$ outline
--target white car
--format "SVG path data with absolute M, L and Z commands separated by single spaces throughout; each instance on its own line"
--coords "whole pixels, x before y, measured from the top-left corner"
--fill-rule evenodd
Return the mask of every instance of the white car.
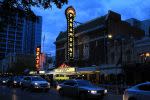
M 46 80 L 39 76 L 28 76 L 24 77 L 24 79 L 22 80 L 22 84 L 21 85 L 22 89 L 27 88 L 31 89 L 32 90 L 38 90 L 36 89 L 40 90 L 38 89 L 42 90 L 41 89 L 46 91 L 47 93 L 49 91 L 50 87 L 50 83 L 46 81 Z
M 150 100 L 150 82 L 145 82 L 147 83 L 142 83 L 134 86 L 130 88 L 125 90 L 123 97 L 123 100 Z

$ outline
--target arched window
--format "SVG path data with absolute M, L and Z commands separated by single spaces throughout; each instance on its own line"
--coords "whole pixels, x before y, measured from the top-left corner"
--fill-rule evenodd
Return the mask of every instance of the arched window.
M 131 62 L 131 52 L 132 51 L 128 50 L 126 52 L 126 62 Z
M 89 37 L 87 36 L 86 35 L 83 39 L 83 59 L 88 59 L 89 57 Z

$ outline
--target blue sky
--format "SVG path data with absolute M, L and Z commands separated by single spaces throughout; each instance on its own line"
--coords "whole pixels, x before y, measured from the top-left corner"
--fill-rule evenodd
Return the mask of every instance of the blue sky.
M 75 20 L 79 22 L 83 23 L 87 21 L 91 20 L 100 16 L 102 16 L 108 13 L 108 10 L 111 10 L 121 14 L 123 20 L 130 18 L 135 18 L 141 20 L 150 19 L 150 0 L 69 0 L 68 4 L 63 6 L 62 9 L 57 9 L 54 4 L 53 7 L 45 10 L 40 8 L 33 8 L 33 10 L 35 13 L 36 14 L 43 17 L 42 30 L 42 38 L 45 36 L 44 48 L 41 49 L 46 53 L 50 53 L 53 55 L 55 55 L 55 47 L 54 42 L 60 31 L 65 31 L 66 29 L 66 22 L 65 13 L 64 13 L 66 8 L 71 5 L 75 8 L 76 12 L 76 16 Z M 43 46 L 43 40 L 42 42 L 42 48 Z

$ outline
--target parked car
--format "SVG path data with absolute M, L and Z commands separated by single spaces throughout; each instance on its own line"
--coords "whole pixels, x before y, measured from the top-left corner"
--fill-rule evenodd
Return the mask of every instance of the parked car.
M 58 90 L 60 94 L 60 95 L 64 96 L 63 95 L 75 96 L 78 97 L 82 100 L 86 100 L 88 98 L 103 98 L 104 96 L 107 92 L 107 90 L 103 88 L 96 86 L 89 81 L 85 80 L 78 79 L 75 79 L 71 80 L 67 80 L 63 82 L 63 83 L 58 86 Z
M 8 82 L 10 78 L 8 77 L 3 77 L 1 80 L 1 84 L 3 85 L 7 85 Z
M 2 77 L 0 77 L 0 85 L 2 82 Z
M 21 87 L 21 83 L 24 78 L 24 76 L 17 76 L 17 77 L 16 81 L 18 86 Z
M 11 87 L 20 87 L 20 82 L 23 77 L 24 76 L 11 76 L 11 77 L 8 82 L 7 85 Z
M 13 83 L 14 77 L 15 76 L 10 76 L 8 82 L 7 81 L 7 86 L 11 87 Z
M 147 83 L 142 83 L 134 86 L 130 88 L 125 90 L 123 97 L 123 100 L 150 100 L 150 82 L 145 82 Z
M 22 89 L 27 88 L 32 89 L 30 90 L 35 90 L 36 89 L 41 90 L 41 89 L 45 91 L 46 92 L 48 92 L 50 88 L 50 83 L 46 81 L 46 80 L 39 76 L 25 76 L 23 80 L 22 81 L 21 85 Z

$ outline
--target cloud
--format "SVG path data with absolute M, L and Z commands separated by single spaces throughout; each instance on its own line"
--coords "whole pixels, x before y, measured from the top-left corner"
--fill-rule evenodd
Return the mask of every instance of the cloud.
M 148 0 L 69 0 L 69 1 L 68 5 L 64 5 L 61 10 L 57 8 L 56 9 L 55 4 L 52 9 L 42 10 L 44 9 L 38 8 L 33 8 L 33 10 L 36 14 L 41 16 L 43 17 L 43 21 L 42 36 L 44 36 L 44 33 L 46 37 L 45 42 L 45 52 L 53 52 L 54 56 L 55 54 L 55 45 L 53 44 L 60 31 L 65 31 L 66 29 L 66 25 L 65 10 L 68 6 L 72 5 L 75 8 L 76 12 L 76 16 L 75 20 L 79 22 L 83 23 L 87 21 L 91 20 L 97 17 L 102 16 L 108 13 L 108 10 L 112 10 L 122 15 L 122 19 L 133 18 L 139 19 L 140 20 L 149 19 L 150 17 L 150 5 L 149 7 L 150 1 Z

